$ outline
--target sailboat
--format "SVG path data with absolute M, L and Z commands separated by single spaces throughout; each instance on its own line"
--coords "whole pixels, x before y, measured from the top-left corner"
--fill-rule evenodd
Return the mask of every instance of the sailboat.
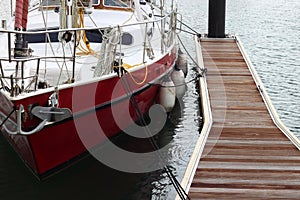
M 4 29 L 0 29 L 0 81 L 0 118 L 1 132 L 25 163 L 38 177 L 43 178 L 70 164 L 89 149 L 101 144 L 135 122 L 149 111 L 150 107 L 157 102 L 161 82 L 173 71 L 178 54 L 176 39 L 178 32 L 178 15 L 177 10 L 173 2 L 166 8 L 164 1 L 146 0 L 43 0 L 28 10 L 28 0 L 17 0 L 15 14 Z

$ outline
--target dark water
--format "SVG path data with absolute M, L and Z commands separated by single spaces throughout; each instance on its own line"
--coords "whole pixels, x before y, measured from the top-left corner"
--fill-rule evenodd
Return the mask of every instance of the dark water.
M 234 12 L 228 12 L 228 31 L 232 33 L 236 33 L 240 34 L 245 47 L 255 67 L 261 78 L 272 101 L 280 117 L 287 127 L 296 135 L 300 138 L 300 47 L 300 14 L 300 1 L 296 0 L 267 0 L 263 1 L 253 0 L 236 0 L 234 1 L 229 1 L 228 9 L 232 9 Z
M 227 0 L 226 33 L 239 34 L 243 43 L 266 88 L 281 119 L 293 133 L 300 135 L 300 52 L 300 0 Z M 39 182 L 24 165 L 2 137 L 0 137 L 0 199 L 113 199 L 174 199 L 175 193 L 166 174 L 161 170 L 150 173 L 140 174 L 132 174 L 116 171 L 100 163 L 92 157 L 88 157 L 69 168 L 45 181 Z M 178 104 L 168 118 L 168 122 L 161 133 L 155 138 L 159 145 L 170 144 L 168 162 L 174 174 L 180 179 L 183 174 L 196 140 L 199 136 L 200 118 L 198 112 L 198 95 L 194 84 L 189 84 L 187 92 L 183 99 L 183 104 Z M 208 5 L 207 0 L 187 0 L 178 2 L 179 9 L 183 16 L 183 20 L 194 29 L 201 33 L 207 33 L 207 15 Z M 147 141 L 138 141 L 123 134 L 116 141 L 125 146 L 146 147 L 152 148 Z M 181 37 L 191 54 L 195 57 L 193 38 L 191 34 L 182 34 Z M 0 16 L 7 13 L 4 3 L 9 1 L 0 0 Z M 194 65 L 189 59 L 189 73 L 187 80 L 191 79 L 194 74 L 192 69 Z

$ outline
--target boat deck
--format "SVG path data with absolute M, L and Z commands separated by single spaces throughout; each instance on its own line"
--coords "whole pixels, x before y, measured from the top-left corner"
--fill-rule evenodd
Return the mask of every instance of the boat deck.
M 300 199 L 300 152 L 296 147 L 299 142 L 279 120 L 273 108 L 261 82 L 247 56 L 240 45 L 238 38 L 227 39 L 201 39 L 199 47 L 202 54 L 203 64 L 207 71 L 205 79 L 207 86 L 208 99 L 211 108 L 212 124 L 208 129 L 207 137 L 202 138 L 203 151 L 199 149 L 195 153 L 201 156 L 200 160 L 196 161 L 195 168 L 185 175 L 186 183 L 191 182 L 187 187 L 190 199 Z

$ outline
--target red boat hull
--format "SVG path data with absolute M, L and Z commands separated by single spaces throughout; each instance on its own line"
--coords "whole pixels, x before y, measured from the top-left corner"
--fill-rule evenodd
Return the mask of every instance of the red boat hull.
M 153 64 L 135 71 L 130 74 L 126 73 L 120 78 L 117 76 L 85 84 L 77 85 L 59 90 L 59 107 L 64 108 L 69 108 L 72 112 L 73 116 L 62 121 L 51 124 L 46 126 L 40 131 L 31 135 L 11 135 L 7 133 L 2 129 L 3 134 L 10 142 L 19 155 L 38 177 L 42 177 L 48 175 L 64 166 L 66 166 L 77 157 L 85 153 L 88 149 L 100 144 L 108 138 L 115 135 L 125 128 L 129 126 L 140 117 L 131 101 L 133 97 L 138 107 L 140 114 L 144 115 L 155 102 L 159 88 L 160 79 L 171 71 L 176 59 L 176 52 L 175 48 L 171 53 L 167 55 L 157 62 Z M 31 108 L 37 105 L 42 106 L 47 105 L 48 99 L 52 92 L 50 92 L 14 101 L 5 109 L 1 107 L 1 112 L 6 114 L 15 107 L 17 110 L 20 104 L 24 105 L 25 112 L 22 126 L 23 130 L 32 130 L 41 121 L 30 114 Z M 10 118 L 15 121 L 15 115 Z

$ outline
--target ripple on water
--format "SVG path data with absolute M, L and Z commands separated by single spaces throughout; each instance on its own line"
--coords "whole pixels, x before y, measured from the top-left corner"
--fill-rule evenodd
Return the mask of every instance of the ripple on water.
M 237 32 L 242 33 L 241 38 L 248 54 L 264 84 L 279 115 L 283 122 L 290 128 L 292 132 L 300 134 L 299 124 L 300 114 L 299 108 L 300 96 L 300 46 L 300 39 L 299 41 L 300 29 L 299 23 L 300 17 L 300 2 L 297 0 L 268 0 L 264 1 L 252 0 L 238 0 L 227 2 L 227 18 L 230 22 L 226 28 L 231 32 Z M 236 19 L 236 13 L 240 13 L 238 19 Z M 237 11 L 241 6 L 243 7 L 241 11 Z M 235 9 L 235 13 L 230 11 Z

